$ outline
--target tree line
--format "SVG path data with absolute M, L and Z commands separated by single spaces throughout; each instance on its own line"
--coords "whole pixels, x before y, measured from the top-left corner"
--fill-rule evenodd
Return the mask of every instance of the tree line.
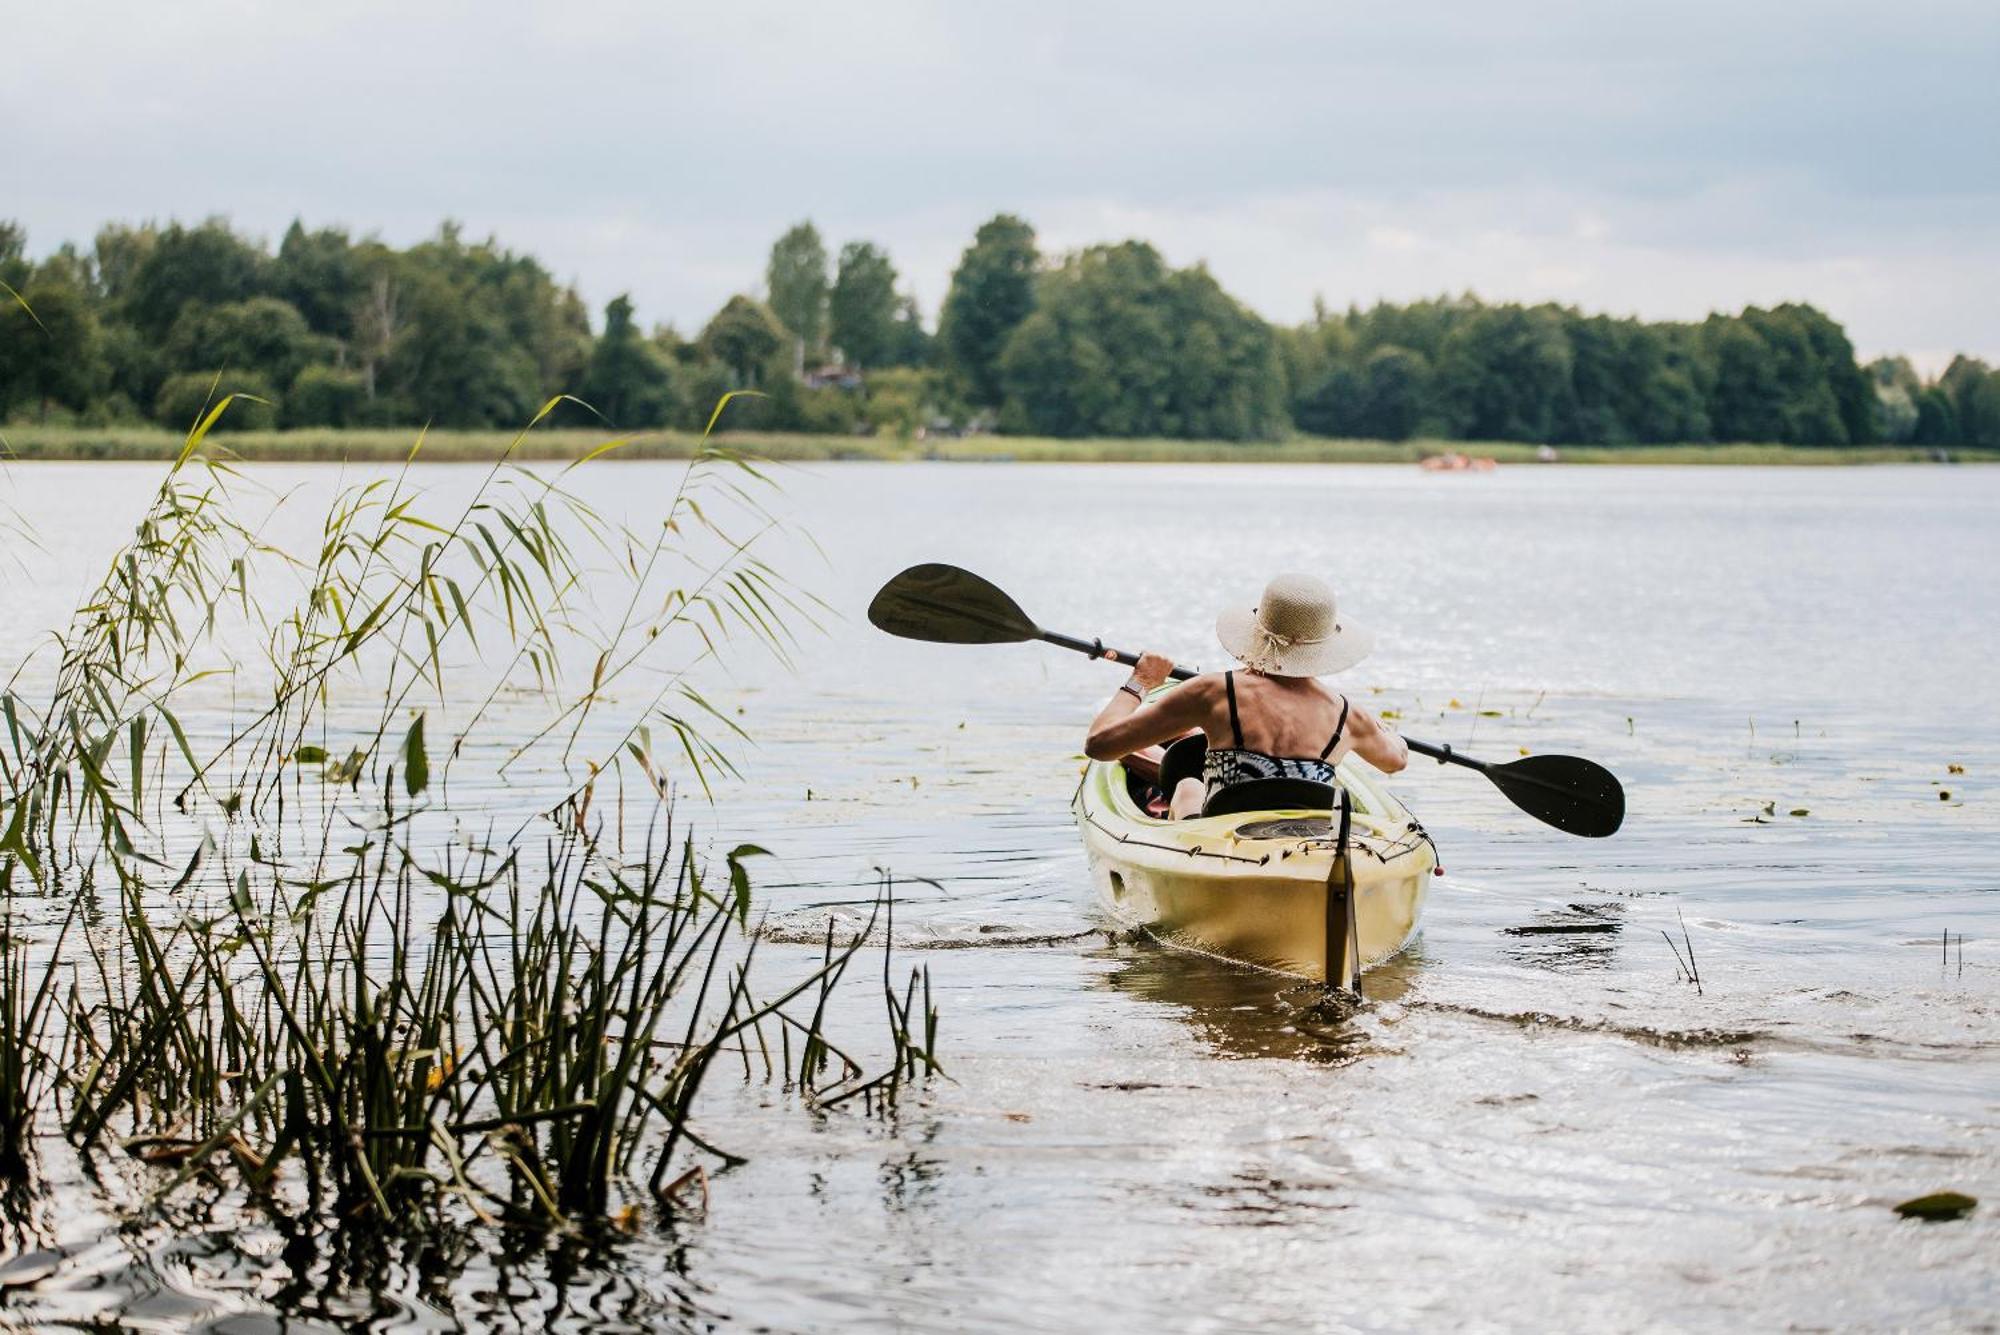
M 832 254 L 810 221 L 791 227 L 772 245 L 760 292 L 734 295 L 690 338 L 665 325 L 642 329 L 628 297 L 612 299 L 595 329 L 582 299 L 535 260 L 450 225 L 407 249 L 294 222 L 274 250 L 219 221 L 105 226 L 87 249 L 71 244 L 31 261 L 20 226 L 0 224 L 0 421 L 154 422 L 185 429 L 219 391 L 253 395 L 226 419 L 234 427 L 519 426 L 559 392 L 584 400 L 597 416 L 565 406 L 564 421 L 698 429 L 727 391 L 761 391 L 732 405 L 728 426 L 812 432 L 988 429 L 1034 435 L 1268 440 L 1289 435 L 1620 444 L 1746 441 L 1818 446 L 1889 443 L 2000 448 L 2000 373 L 1967 356 L 1927 382 L 1901 357 L 1860 365 L 1841 326 L 1811 305 L 1788 304 L 1676 323 L 1592 315 L 1561 305 L 1486 304 L 1471 295 L 1316 313 L 1296 328 L 1271 324 L 1235 299 L 1200 265 L 1178 269 L 1138 240 L 1045 256 L 1029 223 L 1004 214 L 980 226 L 958 262 L 933 331 L 882 246 L 854 239 Z

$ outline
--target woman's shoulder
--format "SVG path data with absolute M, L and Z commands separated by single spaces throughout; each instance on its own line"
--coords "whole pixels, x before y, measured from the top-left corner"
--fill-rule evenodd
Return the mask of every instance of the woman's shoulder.
M 1178 713 L 1204 709 L 1223 698 L 1224 690 L 1223 674 L 1217 672 L 1199 674 L 1185 679 L 1162 694 L 1158 699 L 1171 702 Z
M 1176 688 L 1176 693 L 1187 693 L 1187 698 L 1206 698 L 1220 695 L 1224 690 L 1224 672 L 1203 672 L 1183 680 Z
M 1340 694 L 1335 697 L 1340 702 L 1340 706 L 1347 714 L 1349 731 L 1379 731 L 1382 726 L 1376 714 L 1359 701 L 1348 695 Z

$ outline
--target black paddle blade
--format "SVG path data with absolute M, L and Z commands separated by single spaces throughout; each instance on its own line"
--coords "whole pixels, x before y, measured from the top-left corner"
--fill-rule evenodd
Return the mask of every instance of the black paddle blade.
M 1021 642 L 1039 638 L 1039 629 L 1005 592 L 969 571 L 939 562 L 909 567 L 886 583 L 871 601 L 867 613 L 869 621 L 879 629 L 902 638 L 939 643 L 981 644 Z
M 1536 755 L 1486 769 L 1486 774 L 1517 807 L 1549 825 L 1575 835 L 1597 838 L 1611 836 L 1621 827 L 1625 812 L 1625 798 L 1621 783 L 1606 768 L 1586 759 L 1564 755 Z

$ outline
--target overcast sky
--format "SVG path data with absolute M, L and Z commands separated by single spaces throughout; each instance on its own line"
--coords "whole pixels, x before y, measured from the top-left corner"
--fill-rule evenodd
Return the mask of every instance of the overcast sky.
M 1991 0 L 1843 1 L 1449 0 L 1094 3 L 1090 0 L 630 3 L 451 3 L 3 0 L 7 55 L 0 91 L 0 212 L 26 224 L 33 253 L 91 236 L 101 221 L 221 215 L 274 241 L 294 215 L 407 244 L 448 216 L 538 256 L 595 305 L 629 290 L 645 319 L 695 328 L 732 292 L 758 286 L 768 242 L 791 221 L 811 216 L 832 246 L 857 237 L 883 243 L 930 315 L 975 225 L 1001 209 L 1027 216 L 1050 249 L 1141 236 L 1181 264 L 1203 260 L 1230 290 L 1274 320 L 1304 319 L 1317 293 L 1334 306 L 1459 291 L 1663 318 L 1801 298 L 1843 320 L 1863 354 L 1905 350 L 1932 371 L 1959 348 L 2000 361 L 2000 5 Z

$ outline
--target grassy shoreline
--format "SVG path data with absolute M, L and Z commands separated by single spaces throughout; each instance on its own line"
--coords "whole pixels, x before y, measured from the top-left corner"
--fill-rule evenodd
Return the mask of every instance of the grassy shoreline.
M 871 461 L 1221 463 L 1414 463 L 1427 455 L 1456 451 L 1509 463 L 1536 462 L 1536 445 L 1422 440 L 1398 442 L 1312 438 L 1256 443 L 1146 439 L 1064 439 L 988 436 L 916 441 L 896 438 L 762 433 L 723 433 L 718 439 L 770 459 L 789 461 Z M 1563 447 L 1560 462 L 1578 464 L 1769 465 L 1845 465 L 1941 461 L 1936 449 L 1888 446 L 1819 448 L 1749 444 Z M 16 426 L 0 430 L 0 459 L 64 461 L 99 460 L 159 461 L 174 458 L 184 441 L 179 433 L 156 427 Z M 248 460 L 272 462 L 401 461 L 419 436 L 415 429 L 306 429 L 218 434 L 210 439 L 220 448 Z M 491 461 L 517 437 L 510 431 L 429 431 L 419 457 L 432 462 Z M 523 440 L 519 458 L 543 460 L 579 459 L 613 436 L 603 430 L 536 430 Z M 612 458 L 673 459 L 690 457 L 700 441 L 695 433 L 656 431 L 635 434 Z M 1949 450 L 1949 462 L 1997 462 L 2000 451 Z

